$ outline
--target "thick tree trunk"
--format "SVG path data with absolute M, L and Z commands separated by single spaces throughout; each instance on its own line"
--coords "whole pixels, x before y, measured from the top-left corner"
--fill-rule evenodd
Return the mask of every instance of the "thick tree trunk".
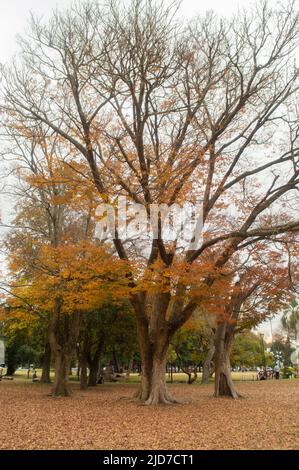
M 7 366 L 7 370 L 5 376 L 9 376 L 7 377 L 13 376 L 16 370 L 16 369 L 15 365 L 9 364 Z
M 63 350 L 56 352 L 55 363 L 55 377 L 52 392 L 52 396 L 70 396 L 71 394 L 68 377 L 69 373 L 69 369 L 72 356 L 70 354 L 66 354 Z
M 168 391 L 166 385 L 166 355 L 159 355 L 155 354 L 153 358 L 152 369 L 150 380 L 150 385 L 149 394 L 145 404 L 149 405 L 168 404 L 175 403 L 175 401 Z
M 42 373 L 40 381 L 44 383 L 51 383 L 50 375 L 51 359 L 51 350 L 50 343 L 48 342 L 46 342 L 45 347 L 44 357 L 43 362 Z
M 61 308 L 62 304 L 60 299 L 56 299 L 53 312 L 50 318 L 49 329 L 49 339 L 52 353 L 55 358 L 55 377 L 52 392 L 52 396 L 69 396 L 71 393 L 69 385 L 69 372 L 72 358 L 75 352 L 80 329 L 80 316 L 79 312 L 75 312 L 72 314 L 61 314 Z
M 233 382 L 231 376 L 230 361 L 227 353 L 225 358 L 221 361 L 221 365 L 216 369 L 215 378 L 215 397 L 223 396 L 227 396 L 231 397 L 235 399 L 241 397 L 241 396 L 236 390 Z
M 213 359 L 215 351 L 215 346 L 213 345 L 208 352 L 207 356 L 204 362 L 203 367 L 202 378 L 201 383 L 204 384 L 208 384 L 210 378 L 214 372 Z
M 156 343 L 152 344 L 144 342 L 141 347 L 142 365 L 141 384 L 140 389 L 137 395 L 138 398 L 147 405 L 170 404 L 179 403 L 169 392 L 166 385 L 166 366 L 167 354 L 170 338 L 168 335 L 161 334 L 160 337 L 156 338 Z
M 216 330 L 214 343 L 215 347 L 214 359 L 215 365 L 215 386 L 214 397 L 225 396 L 231 397 L 235 399 L 241 397 L 235 388 L 233 381 L 232 382 L 229 354 L 234 332 L 234 326 L 224 321 L 223 323 L 219 324 Z
M 150 392 L 151 375 L 152 369 L 152 357 L 148 354 L 144 358 L 145 354 L 141 354 L 141 371 L 140 378 L 141 380 L 139 390 L 137 391 L 136 398 L 137 398 L 142 402 L 144 402 L 148 399 Z M 146 348 L 142 347 L 141 352 Z

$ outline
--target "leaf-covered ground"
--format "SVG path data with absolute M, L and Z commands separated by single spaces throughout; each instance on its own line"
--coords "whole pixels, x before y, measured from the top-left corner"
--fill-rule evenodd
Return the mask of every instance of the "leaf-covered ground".
M 116 384 L 101 385 L 83 392 L 73 385 L 74 395 L 70 398 L 51 398 L 48 394 L 51 388 L 43 384 L 0 382 L 0 449 L 7 449 L 299 449 L 299 381 L 295 380 L 243 383 L 238 384 L 238 389 L 246 398 L 236 401 L 227 398 L 217 399 L 212 397 L 212 385 L 204 386 L 190 385 L 172 385 L 172 390 L 176 397 L 184 400 L 184 404 L 174 406 L 148 407 L 139 405 L 131 398 L 137 386 Z

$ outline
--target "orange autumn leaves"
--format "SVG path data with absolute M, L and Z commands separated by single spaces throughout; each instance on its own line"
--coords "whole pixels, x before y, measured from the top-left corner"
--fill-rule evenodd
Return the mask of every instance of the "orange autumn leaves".
M 125 263 L 115 259 L 101 247 L 97 247 L 87 242 L 73 244 L 67 244 L 57 247 L 46 245 L 40 247 L 31 259 L 28 273 L 22 274 L 23 263 L 28 263 L 28 254 L 23 258 L 24 253 L 21 249 L 15 252 L 10 266 L 12 271 L 16 274 L 15 286 L 13 290 L 14 294 L 10 300 L 11 307 L 18 305 L 23 300 L 23 305 L 26 311 L 29 305 L 34 306 L 34 310 L 51 312 L 54 307 L 55 299 L 62 298 L 62 314 L 70 314 L 76 311 L 90 311 L 100 307 L 108 298 L 116 300 L 122 299 L 128 292 L 127 267 Z
M 150 295 L 159 292 L 164 293 L 168 292 L 174 297 L 180 297 L 178 286 L 188 286 L 182 297 L 183 303 L 191 299 L 197 299 L 200 306 L 208 311 L 212 306 L 211 298 L 212 290 L 205 281 L 206 277 L 212 273 L 215 278 L 213 286 L 213 298 L 223 297 L 229 286 L 230 276 L 224 274 L 223 270 L 212 270 L 211 262 L 188 264 L 183 261 L 175 261 L 172 266 L 166 267 L 160 259 L 147 269 L 137 263 L 133 264 L 119 259 L 109 252 L 102 246 L 97 246 L 90 242 L 65 243 L 58 247 L 48 244 L 33 247 L 28 239 L 28 244 L 15 249 L 11 256 L 10 265 L 10 270 L 14 279 L 12 283 L 12 296 L 9 300 L 9 304 L 17 316 L 21 316 L 21 311 L 34 315 L 38 312 L 52 312 L 56 298 L 63 299 L 61 313 L 70 314 L 76 311 L 85 312 L 95 310 L 109 299 L 116 301 L 122 301 L 144 290 Z

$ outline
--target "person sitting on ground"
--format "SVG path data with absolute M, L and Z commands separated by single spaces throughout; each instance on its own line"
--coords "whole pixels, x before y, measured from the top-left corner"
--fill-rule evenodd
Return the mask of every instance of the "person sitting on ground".
M 268 377 L 266 367 L 263 367 L 263 369 L 259 371 L 258 376 L 258 380 L 267 380 Z
M 36 382 L 40 380 L 38 378 L 37 375 L 36 370 L 34 369 L 32 377 L 32 382 Z

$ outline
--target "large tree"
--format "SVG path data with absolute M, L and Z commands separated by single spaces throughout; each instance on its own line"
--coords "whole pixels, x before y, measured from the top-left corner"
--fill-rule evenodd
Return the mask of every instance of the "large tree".
M 292 106 L 298 88 L 297 71 L 292 58 L 298 42 L 298 18 L 292 2 L 285 3 L 277 10 L 272 10 L 265 1 L 229 20 L 219 19 L 211 12 L 183 27 L 177 19 L 177 6 L 166 7 L 146 0 L 134 0 L 127 6 L 110 2 L 106 8 L 90 2 L 74 4 L 69 11 L 55 13 L 47 25 L 33 17 L 29 36 L 20 41 L 22 59 L 4 70 L 2 85 L 4 94 L 2 108 L 9 124 L 47 125 L 69 151 L 68 164 L 74 167 L 79 163 L 85 179 L 92 182 L 102 202 L 115 204 L 117 195 L 127 196 L 127 209 L 134 203 L 142 204 L 149 219 L 153 204 L 202 203 L 202 240 L 192 247 L 181 235 L 169 242 L 169 233 L 163 229 L 163 210 L 158 211 L 158 226 L 156 235 L 147 233 L 139 240 L 124 240 L 117 226 L 113 236 L 113 243 L 118 256 L 128 263 L 132 302 L 136 315 L 142 363 L 142 383 L 139 396 L 146 404 L 171 403 L 175 401 L 166 388 L 165 379 L 166 354 L 172 337 L 211 293 L 220 277 L 225 275 L 226 265 L 236 252 L 266 237 L 274 240 L 281 233 L 299 228 L 291 210 L 287 216 L 280 201 L 286 205 L 299 181 L 297 125 Z M 189 239 L 198 240 L 198 230 Z

